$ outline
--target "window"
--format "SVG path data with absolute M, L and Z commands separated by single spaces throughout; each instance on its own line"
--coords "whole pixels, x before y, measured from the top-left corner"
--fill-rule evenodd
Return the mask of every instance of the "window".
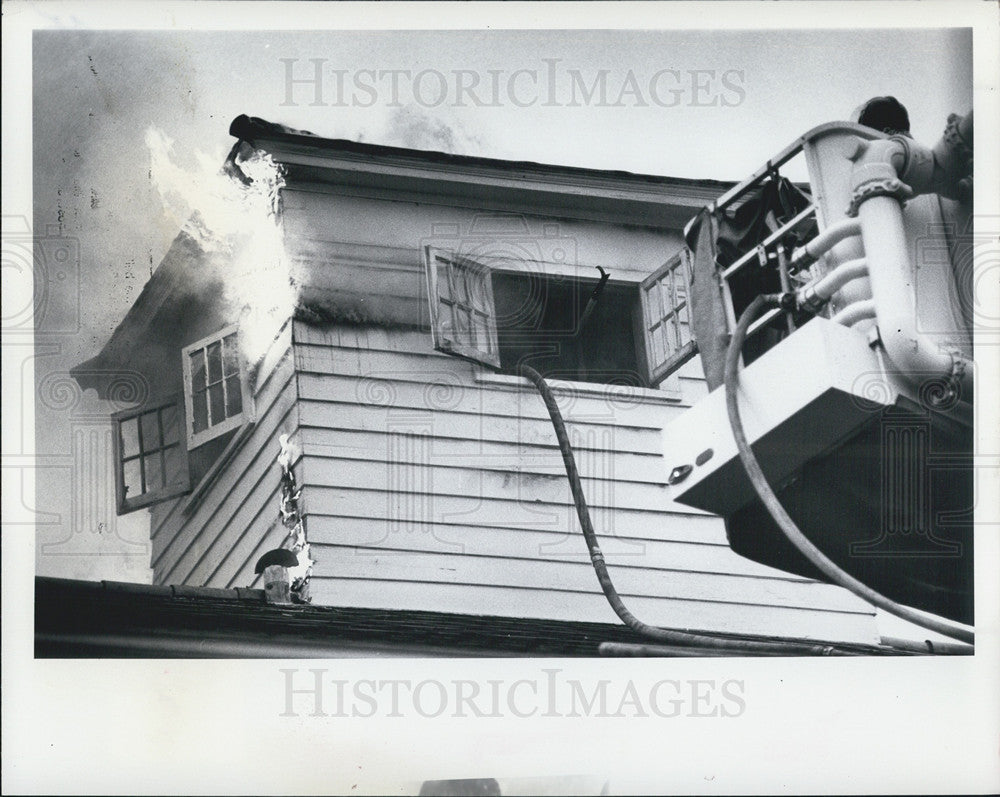
M 251 418 L 251 397 L 249 393 L 245 364 L 239 348 L 237 327 L 229 327 L 182 350 L 182 358 L 184 377 L 188 448 L 194 448 L 235 429 Z
M 489 269 L 479 264 L 428 246 L 425 253 L 432 326 L 435 348 L 496 367 L 500 367 L 497 333 L 494 318 L 492 287 Z
M 174 402 L 151 409 L 124 411 L 113 416 L 115 441 L 116 490 L 119 515 L 183 493 L 189 489 L 187 453 L 181 434 L 182 423 L 178 404 Z
M 500 267 L 492 268 L 445 250 L 427 247 L 425 255 L 434 348 L 516 375 L 522 362 L 530 365 L 547 377 L 572 381 L 655 386 L 694 355 L 696 347 L 691 339 L 687 295 L 688 271 L 686 253 L 679 254 L 642 283 L 598 279 Z
M 688 287 L 690 279 L 690 257 L 687 250 L 682 250 L 662 267 L 647 278 L 640 286 L 640 297 L 642 306 L 643 326 L 649 382 L 655 385 L 690 359 L 696 352 L 696 346 L 691 333 L 690 304 L 688 298 Z

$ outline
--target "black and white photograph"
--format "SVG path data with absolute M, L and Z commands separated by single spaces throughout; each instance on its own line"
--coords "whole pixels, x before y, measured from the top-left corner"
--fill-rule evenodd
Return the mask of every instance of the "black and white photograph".
M 998 416 L 1000 181 L 997 162 L 1000 13 L 993 3 L 58 3 L 4 3 L 3 416 L 4 792 L 14 793 L 277 793 L 434 795 L 760 793 L 995 793 L 1000 787 Z

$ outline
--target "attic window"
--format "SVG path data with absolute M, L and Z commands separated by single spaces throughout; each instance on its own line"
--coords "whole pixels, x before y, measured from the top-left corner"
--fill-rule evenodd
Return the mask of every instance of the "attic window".
M 129 512 L 186 492 L 189 487 L 188 463 L 181 435 L 181 414 L 177 403 L 170 403 L 151 409 L 131 410 L 116 414 L 113 418 L 115 441 L 116 489 L 118 514 Z
M 567 275 L 564 269 L 548 271 L 534 263 L 531 269 L 491 267 L 448 251 L 427 246 L 425 260 L 435 349 L 487 365 L 504 373 L 517 374 L 521 363 L 529 364 L 547 377 L 571 381 L 656 386 L 695 354 L 695 344 L 691 338 L 687 296 L 687 253 L 682 251 L 642 282 L 610 280 L 601 290 L 589 313 L 585 309 L 600 280 Z
M 194 448 L 239 427 L 250 418 L 251 398 L 249 391 L 245 363 L 239 347 L 237 327 L 231 326 L 182 349 L 188 448 Z

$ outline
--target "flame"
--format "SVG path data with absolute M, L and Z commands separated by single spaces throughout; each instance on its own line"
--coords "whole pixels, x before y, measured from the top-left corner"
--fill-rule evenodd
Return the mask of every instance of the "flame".
M 248 362 L 253 363 L 260 359 L 294 309 L 296 292 L 290 276 L 278 210 L 280 191 L 285 184 L 282 167 L 267 153 L 255 150 L 237 155 L 236 164 L 249 179 L 246 184 L 220 168 L 220 158 L 194 151 L 195 168 L 187 169 L 176 163 L 172 140 L 161 130 L 150 126 L 145 135 L 145 142 L 150 154 L 150 178 L 160 196 L 167 219 L 197 242 L 223 283 L 225 311 L 240 327 L 240 343 Z
M 311 569 L 315 562 L 311 559 L 309 543 L 305 543 L 300 549 L 293 549 L 298 559 L 298 565 L 289 569 L 289 574 L 293 584 L 298 580 L 308 578 L 311 574 Z

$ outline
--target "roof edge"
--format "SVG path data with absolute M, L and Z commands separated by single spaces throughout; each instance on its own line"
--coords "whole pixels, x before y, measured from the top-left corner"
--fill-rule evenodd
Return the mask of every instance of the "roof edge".
M 668 186 L 726 190 L 736 185 L 736 181 L 695 178 L 683 178 L 632 172 L 621 170 L 610 170 L 542 163 L 534 161 L 512 160 L 450 153 L 360 142 L 347 139 L 325 138 L 308 131 L 298 130 L 259 118 L 241 114 L 232 121 L 229 131 L 232 136 L 256 146 L 258 141 L 272 141 L 372 157 L 391 157 L 415 159 L 438 164 L 500 168 L 507 170 L 532 170 L 553 175 L 599 178 L 603 179 L 614 178 L 641 183 Z

